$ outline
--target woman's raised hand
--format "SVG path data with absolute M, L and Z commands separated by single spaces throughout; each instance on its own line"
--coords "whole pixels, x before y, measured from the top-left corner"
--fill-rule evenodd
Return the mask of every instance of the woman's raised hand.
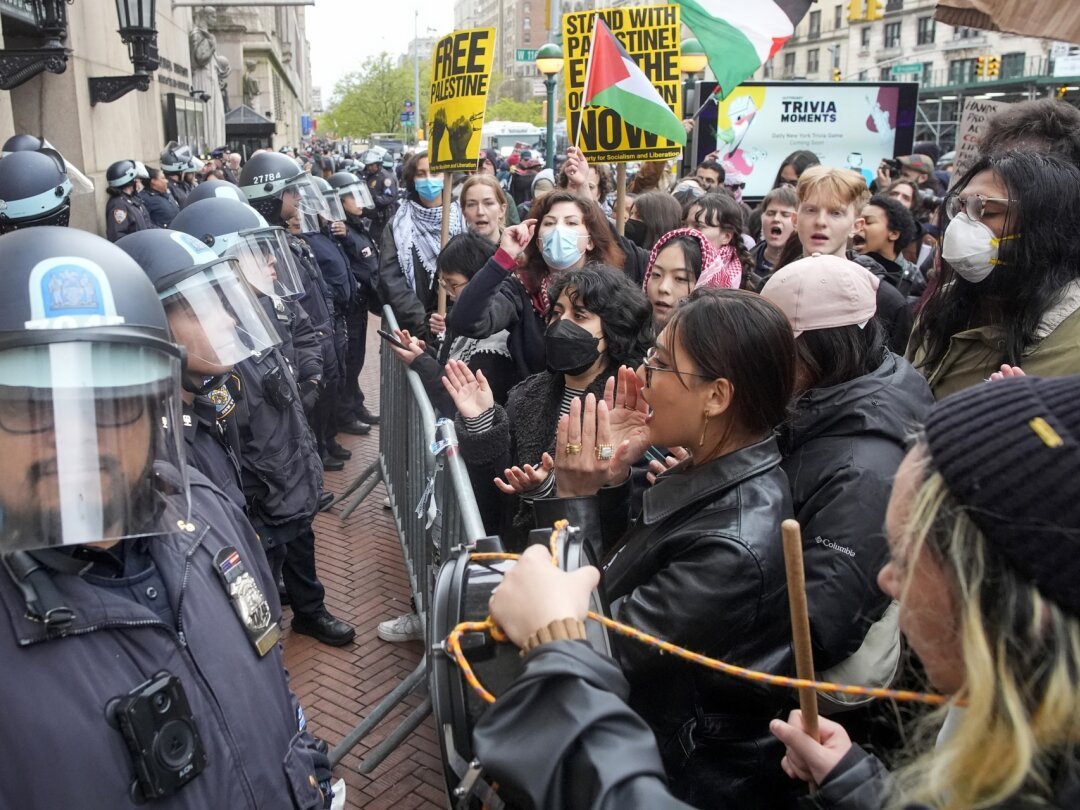
M 587 160 L 581 150 L 577 146 L 572 146 L 567 149 L 567 155 L 563 165 L 563 171 L 567 178 L 570 189 L 581 195 L 590 196 L 588 187 L 589 175 L 589 168 Z
M 658 476 L 670 469 L 680 464 L 691 456 L 689 451 L 681 447 L 669 448 L 669 453 L 662 462 L 654 460 L 649 462 L 648 472 L 646 476 L 647 481 L 651 485 L 655 484 Z
M 494 398 L 491 389 L 482 372 L 473 373 L 465 363 L 455 360 L 449 360 L 444 371 L 443 384 L 461 415 L 466 418 L 478 417 L 494 406 Z
M 770 732 L 786 746 L 786 753 L 781 762 L 782 768 L 789 777 L 821 785 L 833 769 L 852 747 L 852 743 L 845 729 L 840 724 L 819 716 L 818 723 L 820 742 L 807 735 L 804 729 L 801 710 L 792 710 L 787 722 L 775 718 L 769 725 Z
M 501 233 L 500 246 L 510 257 L 515 259 L 521 254 L 532 239 L 535 232 L 536 219 L 527 219 L 518 224 L 507 228 Z
M 605 387 L 604 399 L 608 412 L 608 420 L 610 432 L 610 442 L 618 448 L 625 447 L 624 451 L 628 464 L 634 463 L 644 455 L 651 443 L 648 425 L 648 405 L 641 395 L 643 385 L 632 368 L 624 366 L 618 370 L 617 376 L 609 378 Z
M 593 495 L 603 486 L 621 483 L 628 477 L 631 463 L 641 456 L 631 457 L 632 440 L 616 442 L 610 418 L 610 411 L 605 401 L 597 402 L 595 395 L 588 393 L 583 402 L 579 397 L 571 403 L 569 415 L 561 418 L 557 428 L 555 465 L 557 493 L 559 497 L 573 497 Z M 642 415 L 641 422 L 646 434 L 647 430 Z
M 399 348 L 387 340 L 387 344 L 393 353 L 407 366 L 412 364 L 417 357 L 421 356 L 424 352 L 424 342 L 413 336 L 406 330 L 396 329 L 393 334 L 405 348 Z
M 994 381 L 1027 376 L 1020 366 L 1013 366 L 1006 364 L 1000 365 L 1000 370 L 992 373 L 989 378 L 989 381 Z
M 544 452 L 540 464 L 535 466 L 527 464 L 522 467 L 516 466 L 503 470 L 507 480 L 496 477 L 493 482 L 504 494 L 523 494 L 534 490 L 543 484 L 554 469 L 555 462 L 549 454 Z

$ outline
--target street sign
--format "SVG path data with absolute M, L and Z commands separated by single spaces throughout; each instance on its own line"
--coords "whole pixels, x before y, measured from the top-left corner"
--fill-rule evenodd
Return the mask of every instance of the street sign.
M 904 74 L 920 74 L 923 70 L 923 65 L 920 63 L 910 63 L 906 64 L 899 64 L 891 66 L 891 72 L 893 75 Z
M 531 63 L 535 61 L 537 52 L 537 49 L 516 49 L 515 54 L 515 61 L 519 63 Z

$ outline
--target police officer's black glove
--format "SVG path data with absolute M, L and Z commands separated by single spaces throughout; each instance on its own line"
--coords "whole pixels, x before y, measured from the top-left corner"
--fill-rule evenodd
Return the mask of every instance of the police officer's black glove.
M 303 382 L 300 387 L 301 391 L 301 401 L 306 415 L 310 416 L 320 396 L 320 381 L 317 379 L 312 379 Z

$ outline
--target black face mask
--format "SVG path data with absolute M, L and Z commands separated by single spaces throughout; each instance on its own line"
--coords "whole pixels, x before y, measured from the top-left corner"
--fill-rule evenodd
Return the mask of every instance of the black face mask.
M 552 372 L 574 376 L 584 373 L 595 363 L 599 356 L 599 339 L 584 329 L 565 318 L 559 318 L 548 326 L 545 335 L 545 345 L 547 357 L 547 367 Z
M 624 235 L 636 245 L 643 248 L 645 247 L 644 243 L 646 234 L 646 226 L 644 222 L 633 219 L 627 219 L 624 224 Z

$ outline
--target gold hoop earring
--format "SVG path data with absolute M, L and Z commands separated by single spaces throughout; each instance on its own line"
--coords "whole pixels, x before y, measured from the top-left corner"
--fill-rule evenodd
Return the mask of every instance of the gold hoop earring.
M 709 414 L 707 409 L 703 411 L 704 418 L 704 422 L 702 432 L 699 441 L 699 447 L 703 446 L 709 420 Z

